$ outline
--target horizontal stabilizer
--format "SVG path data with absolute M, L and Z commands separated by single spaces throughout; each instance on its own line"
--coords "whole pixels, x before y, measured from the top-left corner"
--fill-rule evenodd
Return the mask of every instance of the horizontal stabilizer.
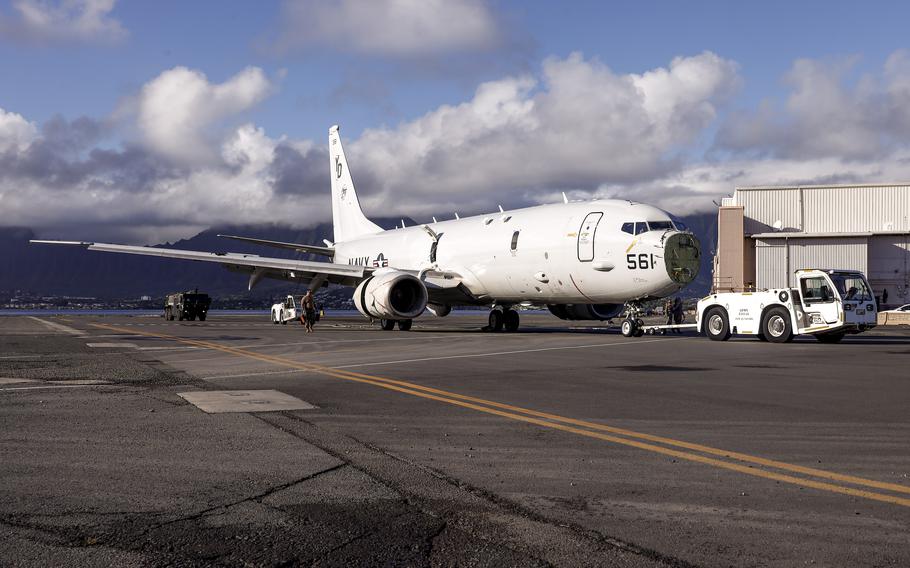
M 334 257 L 334 250 L 332 247 L 275 241 L 248 237 L 218 234 L 221 237 L 268 246 L 293 250 L 300 252 L 316 254 L 331 258 Z

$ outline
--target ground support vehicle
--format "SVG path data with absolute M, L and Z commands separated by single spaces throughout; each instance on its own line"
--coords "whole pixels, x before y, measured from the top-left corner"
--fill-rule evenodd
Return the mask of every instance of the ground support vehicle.
M 198 318 L 201 321 L 205 321 L 211 303 L 211 299 L 207 294 L 198 292 L 198 290 L 181 292 L 168 295 L 165 300 L 164 313 L 165 320 L 172 321 L 177 318 L 179 321 L 188 320 L 192 321 Z
M 837 343 L 847 334 L 859 333 L 876 326 L 877 320 L 877 305 L 867 280 L 861 272 L 829 269 L 802 269 L 796 271 L 797 287 L 753 292 L 733 292 L 712 294 L 700 300 L 697 307 L 697 329 L 713 340 L 724 341 L 734 334 L 753 335 L 764 341 L 779 343 L 789 342 L 795 335 L 811 335 L 823 343 Z
M 296 320 L 300 320 L 303 310 L 297 306 L 293 296 L 288 294 L 284 302 L 273 304 L 271 308 L 271 319 L 274 324 L 286 324 L 290 321 Z

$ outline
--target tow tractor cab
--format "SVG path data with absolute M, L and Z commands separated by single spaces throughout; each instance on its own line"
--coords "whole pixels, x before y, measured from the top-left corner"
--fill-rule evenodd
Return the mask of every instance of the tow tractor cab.
M 271 319 L 274 324 L 286 324 L 290 321 L 296 320 L 300 318 L 301 313 L 292 295 L 288 295 L 283 302 L 273 304 L 271 310 Z
M 794 335 L 813 334 L 820 342 L 831 343 L 838 342 L 848 333 L 859 333 L 875 326 L 877 321 L 877 305 L 866 278 L 861 272 L 829 269 L 802 269 L 796 271 L 797 287 L 751 292 L 734 292 L 713 294 L 699 300 L 697 310 L 698 330 L 714 340 L 724 341 L 733 334 L 754 335 L 765 341 L 781 343 L 790 341 Z

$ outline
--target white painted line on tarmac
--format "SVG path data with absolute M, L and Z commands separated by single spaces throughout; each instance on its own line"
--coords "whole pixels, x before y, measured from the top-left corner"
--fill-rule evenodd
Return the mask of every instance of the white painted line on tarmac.
M 580 349 L 660 342 L 692 339 L 685 337 L 667 338 L 633 341 L 635 342 L 619 342 L 592 344 L 587 345 L 555 347 L 473 354 L 469 354 L 424 358 L 404 360 L 374 362 L 335 366 L 318 363 L 312 364 L 332 369 L 342 369 L 382 365 L 451 359 L 484 357 L 550 351 Z M 287 369 L 280 371 L 273 371 L 199 377 L 204 380 L 213 380 L 262 376 L 269 375 L 312 372 L 308 369 Z M 305 361 L 300 364 L 310 364 Z
M 383 365 L 419 362 L 454 359 L 488 357 L 550 351 L 580 349 L 629 345 L 682 340 L 691 338 L 669 338 L 623 342 L 604 343 L 572 346 L 554 347 L 486 353 L 457 355 L 399 360 L 335 366 L 324 365 L 333 369 L 342 369 Z
M 28 390 L 51 389 L 81 388 L 96 387 L 113 387 L 119 385 L 105 384 L 75 384 L 71 385 L 52 385 L 40 386 L 16 387 L 0 388 L 0 391 L 21 391 Z
M 134 349 L 138 347 L 135 343 L 121 342 L 103 342 L 101 343 L 86 343 L 87 347 L 94 348 L 127 348 Z
M 41 323 L 53 330 L 71 335 L 84 336 L 84 332 L 59 323 L 50 321 L 33 316 L 27 316 L 31 319 Z
M 34 379 L 12 378 L 0 378 L 0 385 L 20 383 L 27 382 L 34 382 Z
M 13 355 L 11 356 L 0 356 L 0 359 L 25 359 L 42 358 L 50 355 Z
M 241 345 L 232 345 L 225 343 L 224 345 L 232 348 L 245 349 L 264 348 L 307 345 L 305 346 L 318 346 L 322 344 L 339 343 L 372 342 L 405 341 L 418 341 L 440 339 L 446 339 L 450 337 L 443 335 L 436 335 L 424 337 L 408 337 L 376 339 L 360 339 L 316 340 L 287 343 L 265 343 Z M 207 350 L 211 348 L 201 346 L 185 346 L 153 347 L 149 346 L 147 347 L 138 347 L 142 351 L 154 351 Z M 210 341 L 202 336 L 201 338 L 192 338 L 201 341 Z

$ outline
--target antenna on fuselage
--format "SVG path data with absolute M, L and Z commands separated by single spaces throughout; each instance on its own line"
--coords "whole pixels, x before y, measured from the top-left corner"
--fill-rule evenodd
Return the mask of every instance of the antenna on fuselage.
M 562 194 L 563 200 L 565 204 L 568 204 L 569 202 L 568 198 L 565 192 L 563 190 Z
M 500 205 L 498 205 L 500 213 L 504 213 L 503 207 Z
M 405 227 L 405 223 L 403 219 L 401 219 L 401 228 L 404 228 Z
M 438 222 L 435 216 L 432 217 L 434 223 L 437 223 Z
M 460 218 L 459 214 L 456 212 L 454 213 L 456 220 L 459 220 Z

